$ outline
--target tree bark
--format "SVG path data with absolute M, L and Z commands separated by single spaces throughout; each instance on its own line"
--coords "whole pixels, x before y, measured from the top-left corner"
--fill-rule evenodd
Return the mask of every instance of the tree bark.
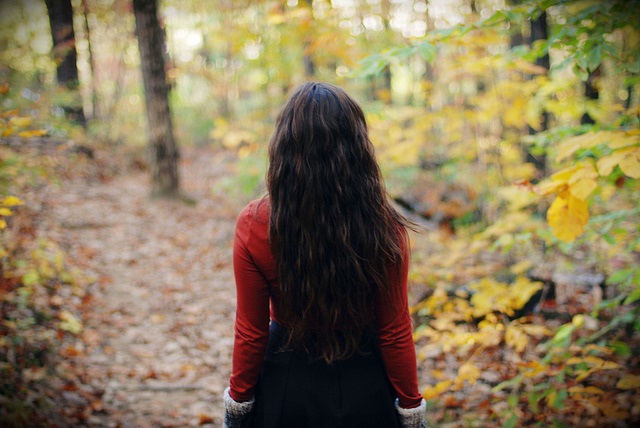
M 83 125 L 86 124 L 79 92 L 79 84 L 77 64 L 77 52 L 75 42 L 75 35 L 73 25 L 73 12 L 71 0 L 45 0 L 49 18 L 53 43 L 53 53 L 54 59 L 57 65 L 56 72 L 57 82 L 59 86 L 74 93 L 76 101 L 68 105 L 61 105 L 67 117 Z
M 99 118 L 97 94 L 97 89 L 95 71 L 95 61 L 92 48 L 91 38 L 91 34 L 88 17 L 89 13 L 89 8 L 86 0 L 81 0 L 82 10 L 84 20 L 84 24 L 87 43 L 87 48 L 89 57 L 89 61 L 91 76 L 91 84 L 90 88 L 91 96 L 91 103 L 92 109 L 90 119 L 94 120 Z
M 315 74 L 316 67 L 312 56 L 311 47 L 313 43 L 312 35 L 310 35 L 313 27 L 313 0 L 303 0 L 299 3 L 299 7 L 307 9 L 309 14 L 307 25 L 309 33 L 305 38 L 304 43 L 303 64 L 304 64 L 305 75 L 307 79 L 312 79 Z
M 530 45 L 531 45 L 538 40 L 545 40 L 548 38 L 547 23 L 547 15 L 544 11 L 537 19 L 531 21 L 531 30 L 529 38 Z M 536 168 L 540 177 L 546 177 L 547 163 L 546 154 L 535 155 L 530 152 L 527 152 L 526 157 L 526 161 L 533 164 Z M 550 66 L 550 58 L 548 53 L 536 59 L 536 64 L 546 70 L 546 74 L 548 74 Z M 549 113 L 546 111 L 542 111 L 541 116 L 541 127 L 540 131 L 546 131 L 549 126 Z M 530 127 L 529 128 L 529 134 L 534 135 L 537 131 Z
M 178 163 L 179 155 L 173 134 L 170 108 L 168 99 L 169 87 L 166 79 L 165 64 L 165 38 L 157 15 L 157 0 L 133 0 L 133 5 L 136 23 L 136 32 L 140 53 L 142 74 L 144 85 L 146 107 L 149 130 L 149 145 L 151 157 L 152 187 L 152 196 L 177 196 L 179 189 Z
M 594 71 L 589 73 L 587 81 L 585 83 L 585 90 L 584 94 L 587 101 L 594 101 L 599 99 L 599 92 L 598 88 L 594 84 L 594 80 L 599 78 L 601 75 L 601 68 L 599 65 Z M 595 120 L 590 115 L 587 111 L 581 117 L 580 124 L 594 124 Z M 629 96 L 631 96 L 631 92 L 629 92 Z

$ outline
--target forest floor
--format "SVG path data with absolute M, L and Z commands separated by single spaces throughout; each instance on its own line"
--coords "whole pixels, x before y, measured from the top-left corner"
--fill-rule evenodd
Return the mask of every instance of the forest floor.
M 98 392 L 85 423 L 90 426 L 157 427 L 207 425 L 220 426 L 223 413 L 222 392 L 227 384 L 231 366 L 235 296 L 231 254 L 235 219 L 241 203 L 216 190 L 217 182 L 230 174 L 229 153 L 198 149 L 185 149 L 181 162 L 182 188 L 196 202 L 194 206 L 183 202 L 149 198 L 148 172 L 141 171 L 118 174 L 106 180 L 69 179 L 57 187 L 50 187 L 46 195 L 45 235 L 59 243 L 76 266 L 90 279 L 90 303 L 83 319 L 84 329 L 69 355 L 75 368 L 91 389 Z M 68 391 L 68 401 L 87 401 L 84 395 Z
M 252 197 L 242 192 L 236 153 L 230 151 L 191 147 L 183 149 L 180 165 L 183 192 L 196 203 L 149 198 L 149 173 L 138 153 L 116 153 L 116 149 L 97 150 L 94 157 L 60 151 L 51 157 L 55 179 L 20 196 L 27 202 L 22 216 L 35 225 L 33 232 L 16 218 L 10 230 L 27 235 L 32 247 L 41 242 L 54 242 L 66 255 L 66 266 L 76 279 L 42 281 L 41 293 L 33 292 L 32 298 L 47 307 L 44 330 L 29 326 L 21 330 L 13 313 L 25 313 L 14 308 L 4 323 L 11 326 L 15 342 L 5 360 L 15 363 L 11 379 L 0 379 L 0 417 L 8 414 L 16 420 L 28 420 L 21 402 L 36 406 L 43 395 L 51 410 L 43 412 L 46 424 L 0 422 L 1 426 L 175 427 L 221 426 L 224 412 L 222 394 L 230 375 L 235 307 L 235 293 L 232 266 L 232 246 L 236 215 Z M 559 408 L 532 413 L 526 397 L 513 395 L 516 404 L 508 404 L 506 392 L 493 393 L 491 387 L 518 374 L 518 367 L 538 364 L 540 338 L 524 337 L 524 354 L 504 345 L 506 336 L 498 329 L 473 351 L 444 351 L 441 341 L 472 337 L 481 338 L 472 325 L 458 323 L 440 340 L 417 340 L 420 386 L 436 390 L 429 418 L 439 426 L 511 426 L 501 422 L 516 414 L 522 426 L 547 425 L 556 418 L 568 422 L 557 426 L 637 426 L 622 419 L 637 420 L 640 406 L 631 389 L 621 391 L 612 386 L 628 372 L 636 373 L 640 335 L 627 338 L 629 355 L 615 357 L 617 370 L 603 370 L 587 378 L 590 386 L 602 387 L 601 397 L 576 406 L 576 399 Z M 465 284 L 491 267 L 507 263 L 495 254 L 482 252 L 472 257 L 464 244 L 441 244 L 435 233 L 412 237 L 414 272 L 427 265 L 430 275 L 439 267 Z M 551 332 L 577 313 L 584 313 L 592 296 L 572 288 L 571 299 L 549 320 L 538 314 L 533 321 Z M 552 367 L 527 382 L 565 389 L 582 386 L 574 380 L 557 381 L 557 368 Z M 52 364 L 34 362 L 51 337 L 59 338 Z M 424 281 L 413 279 L 409 291 L 411 304 L 416 304 L 426 293 Z M 73 325 L 62 328 L 62 323 L 74 321 L 68 314 L 79 314 L 82 328 L 73 333 Z M 19 302 L 19 291 L 7 293 L 4 300 Z M 4 389 L 21 393 L 20 400 L 11 401 Z M 0 292 L 14 284 L 10 277 L 0 284 Z M 32 256 L 32 263 L 44 263 L 42 256 Z M 439 328 L 437 320 L 418 320 Z M 0 352 L 10 343 L 0 337 Z M 453 305 L 446 315 L 460 315 Z M 8 403 L 14 407 L 4 414 L 2 406 Z M 6 383 L 16 378 L 17 388 Z M 22 275 L 25 290 L 28 273 Z

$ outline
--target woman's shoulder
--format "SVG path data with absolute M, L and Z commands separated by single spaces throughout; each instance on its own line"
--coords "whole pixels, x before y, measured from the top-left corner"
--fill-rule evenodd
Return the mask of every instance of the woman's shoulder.
M 261 198 L 253 200 L 240 212 L 238 216 L 238 220 L 248 220 L 257 221 L 261 223 L 268 223 L 269 219 L 270 209 L 269 198 L 265 196 Z

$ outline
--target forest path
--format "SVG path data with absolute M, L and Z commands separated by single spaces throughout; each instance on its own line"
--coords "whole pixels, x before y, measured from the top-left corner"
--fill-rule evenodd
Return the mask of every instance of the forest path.
M 123 173 L 106 182 L 81 180 L 72 180 L 50 191 L 46 202 L 49 231 L 68 253 L 74 264 L 93 279 L 89 292 L 92 298 L 78 346 L 84 350 L 75 360 L 90 386 L 104 392 L 100 403 L 93 403 L 94 411 L 87 422 L 91 426 L 154 427 L 211 425 L 220 427 L 223 414 L 222 392 L 228 381 L 232 348 L 235 299 L 231 252 L 235 220 L 241 202 L 219 190 L 221 181 L 230 176 L 231 154 L 203 149 L 184 149 L 181 162 L 182 188 L 198 201 L 195 206 L 173 201 L 149 198 L 148 172 Z

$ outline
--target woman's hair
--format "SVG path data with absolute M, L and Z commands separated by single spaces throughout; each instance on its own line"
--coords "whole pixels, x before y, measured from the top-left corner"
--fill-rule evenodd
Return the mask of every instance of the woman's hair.
M 284 348 L 303 350 L 329 363 L 347 358 L 360 349 L 361 339 L 374 320 L 374 303 L 377 295 L 389 291 L 388 270 L 395 267 L 399 269 L 403 261 L 406 235 L 403 228 L 411 224 L 390 205 L 371 142 L 368 137 L 366 121 L 360 106 L 340 88 L 326 83 L 308 82 L 297 88 L 281 110 L 269 146 L 269 164 L 267 183 L 271 206 L 269 232 L 271 248 L 277 264 L 281 291 L 281 318 L 289 333 Z

